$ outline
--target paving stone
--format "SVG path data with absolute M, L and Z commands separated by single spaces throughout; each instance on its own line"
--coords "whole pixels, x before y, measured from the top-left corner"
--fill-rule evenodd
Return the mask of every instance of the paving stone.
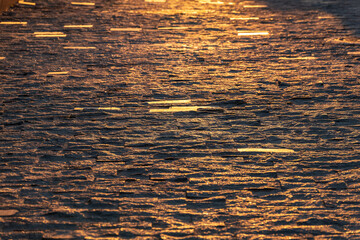
M 359 43 L 360 6 L 357 0 L 341 1 L 304 0 L 298 1 L 273 0 L 249 2 L 238 0 L 231 1 L 177 0 L 92 1 L 89 5 L 74 4 L 64 0 L 44 0 L 26 4 L 19 4 L 0 15 L 0 22 L 17 22 L 17 24 L 0 24 L 0 210 L 0 239 L 204 239 L 359 239 L 359 233 L 359 129 Z M 238 152 L 245 148 L 274 150 L 266 152 Z M 295 150 L 279 154 L 279 149 Z M 55 38 L 53 31 L 62 33 Z M 48 33 L 45 37 L 36 32 Z

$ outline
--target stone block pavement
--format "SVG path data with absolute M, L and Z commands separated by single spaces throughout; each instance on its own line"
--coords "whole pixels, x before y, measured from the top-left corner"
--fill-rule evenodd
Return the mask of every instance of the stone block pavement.
M 0 15 L 0 239 L 296 239 L 360 239 L 360 145 L 359 28 L 358 1 L 291 1 L 279 0 L 257 1 L 226 0 L 220 1 L 196 0 L 97 0 L 72 2 L 68 0 L 29 0 Z M 287 148 L 286 152 L 273 151 Z

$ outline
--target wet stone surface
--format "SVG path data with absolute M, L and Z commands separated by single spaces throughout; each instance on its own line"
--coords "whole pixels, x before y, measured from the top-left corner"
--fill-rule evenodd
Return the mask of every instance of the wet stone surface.
M 90 1 L 96 4 L 73 4 L 66 0 L 44 0 L 29 4 L 20 4 L 0 16 L 0 150 L 0 239 L 178 239 L 360 239 L 359 209 L 360 124 L 359 51 L 357 1 L 290 1 L 280 0 L 258 1 L 132 0 Z

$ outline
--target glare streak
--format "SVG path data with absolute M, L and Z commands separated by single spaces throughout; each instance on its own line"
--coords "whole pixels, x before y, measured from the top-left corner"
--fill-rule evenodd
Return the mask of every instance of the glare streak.
M 34 6 L 37 4 L 32 2 L 19 1 L 19 4 L 27 5 Z
M 266 8 L 269 6 L 265 5 L 245 5 L 242 7 L 247 8 Z
M 318 19 L 333 19 L 336 17 L 332 16 L 318 16 Z
M 110 31 L 116 32 L 116 31 L 120 32 L 133 31 L 135 32 L 142 31 L 142 28 L 111 28 Z
M 122 108 L 114 107 L 99 107 L 98 110 L 113 110 L 120 111 L 121 109 Z
M 5 25 L 27 25 L 27 22 L 0 22 L 0 24 Z
M 281 57 L 278 59 L 287 60 L 314 60 L 318 58 L 314 57 Z
M 64 47 L 64 49 L 96 49 L 96 47 L 87 47 L 76 46 L 72 47 Z
M 37 38 L 42 37 L 66 37 L 67 35 L 61 32 L 34 32 L 35 37 L 39 37 Z
M 241 148 L 237 150 L 240 152 L 256 152 L 269 153 L 273 152 L 271 153 L 295 153 L 295 151 L 291 149 L 278 149 L 262 148 Z
M 360 55 L 360 51 L 354 52 L 356 51 L 352 52 L 347 52 L 348 55 Z
M 65 33 L 61 32 L 35 32 L 32 34 L 37 35 L 61 35 Z
M 90 6 L 94 6 L 95 4 L 96 3 L 84 2 L 71 2 L 72 5 L 77 5 Z
M 122 108 L 114 107 L 89 107 L 81 108 L 83 107 L 78 107 L 73 109 L 77 111 L 90 110 L 103 110 L 116 111 L 120 111 L 121 109 Z
M 92 25 L 64 25 L 64 28 L 91 28 L 94 26 Z
M 179 112 L 194 111 L 198 111 L 200 109 L 210 109 L 214 107 L 202 106 L 175 106 L 165 109 L 150 109 L 150 112 L 153 113 L 158 113 L 165 112 L 163 113 L 170 112 Z
M 68 74 L 68 72 L 48 72 L 47 75 L 63 75 Z
M 55 34 L 48 35 L 42 34 L 44 35 L 36 35 L 34 36 L 39 38 L 42 37 L 64 37 L 68 36 L 65 34 L 53 35 Z
M 239 31 L 238 34 L 238 36 L 249 36 L 264 35 L 269 35 L 269 32 L 267 31 Z
M 4 57 L 0 57 L 0 60 L 4 60 L 6 58 Z

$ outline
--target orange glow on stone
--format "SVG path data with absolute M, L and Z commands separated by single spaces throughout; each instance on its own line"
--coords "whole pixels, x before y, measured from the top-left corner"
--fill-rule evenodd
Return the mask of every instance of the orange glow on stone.
M 32 2 L 19 1 L 19 4 L 25 5 L 34 6 L 37 4 Z
M 261 148 L 241 148 L 237 150 L 240 152 L 249 152 L 266 153 L 295 153 L 295 151 L 291 149 L 277 149 Z
M 76 5 L 87 6 L 95 6 L 95 3 L 87 2 L 71 2 L 72 5 Z
M 269 32 L 267 31 L 238 31 L 238 36 L 250 36 L 265 35 L 269 35 Z
M 27 25 L 27 22 L 12 22 L 8 21 L 10 22 L 0 22 L 1 25 Z

